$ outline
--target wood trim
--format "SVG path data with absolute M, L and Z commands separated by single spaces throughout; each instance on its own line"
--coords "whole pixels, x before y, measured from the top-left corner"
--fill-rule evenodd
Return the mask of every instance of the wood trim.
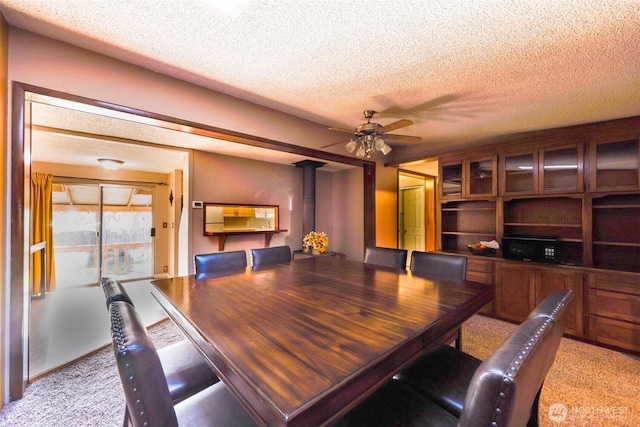
M 29 260 L 28 253 L 25 247 L 25 225 L 24 221 L 25 201 L 24 195 L 25 189 L 25 165 L 24 161 L 25 137 L 24 133 L 26 116 L 25 105 L 25 90 L 18 84 L 14 82 L 13 86 L 12 101 L 11 160 L 11 178 L 10 215 L 11 226 L 10 247 L 11 258 L 10 265 L 9 303 L 7 307 L 9 312 L 9 347 L 8 351 L 9 375 L 9 400 L 12 401 L 22 398 L 26 385 L 24 375 L 23 348 L 23 328 L 25 320 L 24 300 L 26 283 L 24 263 Z
M 26 91 L 86 104 L 120 112 L 128 113 L 149 119 L 150 124 L 153 120 L 165 122 L 169 124 L 173 130 L 178 130 L 189 133 L 257 147 L 270 149 L 330 161 L 363 167 L 374 162 L 336 154 L 261 137 L 181 119 L 101 101 L 21 83 L 17 83 Z
M 364 200 L 363 220 L 364 226 L 364 247 L 376 245 L 376 222 L 375 207 L 376 203 L 375 194 L 375 183 L 376 165 L 372 162 L 367 162 L 369 163 L 363 166 L 364 182 L 363 196 Z

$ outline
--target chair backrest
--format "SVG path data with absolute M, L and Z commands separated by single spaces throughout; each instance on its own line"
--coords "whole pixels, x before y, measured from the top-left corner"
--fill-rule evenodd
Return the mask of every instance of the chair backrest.
M 194 256 L 195 273 L 198 274 L 216 273 L 229 270 L 237 270 L 246 268 L 247 264 L 246 253 L 243 249 L 236 251 L 221 252 L 205 254 L 198 254 Z
M 562 314 L 567 305 L 571 300 L 573 296 L 573 292 L 569 290 L 557 290 L 548 296 L 529 314 L 528 318 L 537 317 L 546 317 L 551 319 L 557 321 L 558 316 Z
M 290 262 L 292 258 L 291 249 L 289 246 L 277 246 L 275 247 L 251 249 L 252 264 L 253 268 L 264 266 L 277 263 L 286 264 Z
M 462 280 L 466 279 L 466 273 L 467 257 L 463 256 L 446 254 L 433 252 L 429 252 L 413 251 L 411 256 L 410 271 L 421 272 L 426 274 L 436 276 L 447 279 Z
M 110 306 L 113 347 L 127 406 L 128 420 L 133 427 L 152 426 L 178 426 L 177 419 L 162 366 L 156 350 L 139 316 L 134 307 L 122 301 L 114 301 Z
M 526 426 L 532 414 L 537 418 L 537 403 L 544 380 L 555 358 L 565 327 L 564 311 L 566 307 L 566 302 L 559 309 L 555 320 L 548 317 L 529 317 L 510 334 L 507 338 L 477 369 L 469 385 L 459 423 L 460 426 L 496 425 L 501 426 Z M 569 294 L 568 299 L 572 298 L 572 290 Z
M 133 302 L 126 291 L 122 285 L 118 280 L 111 277 L 101 277 L 101 286 L 105 295 L 106 299 L 106 306 L 108 311 L 112 301 L 123 301 L 133 306 Z
M 398 269 L 406 269 L 407 254 L 407 250 L 403 249 L 376 247 L 371 246 L 365 248 L 365 252 L 364 263 L 388 267 Z

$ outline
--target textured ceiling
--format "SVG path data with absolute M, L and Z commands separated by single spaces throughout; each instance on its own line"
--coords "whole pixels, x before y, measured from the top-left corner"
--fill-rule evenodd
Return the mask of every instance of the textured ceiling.
M 380 110 L 375 120 L 384 125 L 403 117 L 416 123 L 393 133 L 422 136 L 422 142 L 412 146 L 396 146 L 392 154 L 403 160 L 462 147 L 497 135 L 640 115 L 640 3 L 636 0 L 491 0 L 367 0 L 267 0 L 243 1 L 231 17 L 205 0 L 130 0 L 110 1 L 64 0 L 0 0 L 0 8 L 10 24 L 326 125 L 351 129 L 363 122 L 362 109 Z M 341 145 L 330 150 L 343 153 Z

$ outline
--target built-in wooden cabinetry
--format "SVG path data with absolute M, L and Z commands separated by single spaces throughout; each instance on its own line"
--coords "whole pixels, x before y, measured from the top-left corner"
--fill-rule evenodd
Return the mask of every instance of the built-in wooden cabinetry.
M 538 198 L 503 199 L 503 235 L 511 236 L 516 235 L 554 236 L 561 240 L 564 251 L 560 256 L 567 264 L 583 265 L 583 197 L 574 197 L 561 196 Z
M 488 284 L 494 284 L 493 269 L 493 262 L 489 259 L 478 257 L 470 257 L 467 261 L 466 279 L 477 282 Z M 493 315 L 494 311 L 494 300 L 479 311 L 482 313 L 488 315 Z
M 502 318 L 518 322 L 523 321 L 536 306 L 547 296 L 557 290 L 564 289 L 574 290 L 574 297 L 567 311 L 567 333 L 579 337 L 583 337 L 583 311 L 582 306 L 583 272 L 577 269 L 550 267 L 513 261 L 495 262 L 495 277 L 496 293 L 494 306 L 496 315 Z
M 496 144 L 445 155 L 440 158 L 440 246 L 443 251 L 469 256 L 467 278 L 496 285 L 496 297 L 492 306 L 485 309 L 485 313 L 516 322 L 522 321 L 539 302 L 556 289 L 572 289 L 576 294 L 569 313 L 568 334 L 640 354 L 640 117 L 605 122 L 520 134 Z M 501 251 L 486 257 L 473 256 L 466 248 L 467 244 L 482 240 L 500 239 L 513 235 L 553 236 L 560 239 L 564 252 L 563 263 L 559 265 L 502 259 Z
M 635 272 L 640 273 L 640 194 L 611 194 L 600 197 L 594 196 L 591 202 L 592 234 L 592 265 L 597 268 Z
M 584 149 L 582 144 L 575 144 L 552 146 L 513 152 L 507 149 L 500 157 L 500 174 L 501 180 L 500 195 L 509 196 L 542 194 L 573 193 L 582 192 L 584 187 L 583 182 Z
M 592 340 L 609 345 L 637 352 L 640 345 L 640 287 L 638 275 L 627 273 L 618 273 L 607 271 L 594 271 L 587 274 L 588 286 L 588 308 L 587 312 L 589 325 L 589 335 Z
M 454 201 L 442 204 L 441 214 L 442 248 L 446 251 L 453 251 L 466 250 L 467 243 L 483 240 L 492 240 L 496 238 L 496 201 L 489 201 L 474 200 L 470 201 Z
M 497 160 L 496 156 L 488 156 L 486 157 L 476 157 L 472 159 L 456 160 L 440 164 L 441 187 L 441 198 L 445 199 L 449 198 L 456 199 L 463 197 L 468 199 L 489 197 L 496 196 L 497 192 Z

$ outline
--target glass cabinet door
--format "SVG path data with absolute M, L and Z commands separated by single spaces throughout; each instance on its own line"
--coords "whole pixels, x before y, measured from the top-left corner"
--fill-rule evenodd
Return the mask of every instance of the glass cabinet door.
M 457 164 L 445 165 L 442 166 L 442 183 L 441 185 L 443 198 L 450 197 L 462 197 L 462 178 L 463 168 L 462 163 L 455 163 Z
M 496 196 L 496 180 L 495 167 L 496 163 L 494 158 L 489 158 L 480 160 L 467 162 L 469 166 L 468 173 L 468 187 L 467 194 L 469 197 L 480 196 Z
M 542 181 L 542 193 L 561 192 L 573 192 L 582 191 L 583 187 L 582 171 L 583 159 L 583 153 L 582 146 L 573 146 L 564 148 L 541 150 L 541 156 L 540 161 L 543 165 L 542 172 L 543 176 Z
M 506 155 L 503 159 L 503 172 L 504 178 L 503 194 L 533 194 L 536 192 L 537 172 L 537 162 L 534 156 L 533 152 L 529 153 L 513 155 Z
M 638 139 L 631 140 L 593 144 L 591 154 L 595 156 L 595 166 L 592 161 L 590 173 L 591 183 L 591 189 L 597 191 L 613 191 L 636 190 L 640 187 L 638 174 L 639 164 L 639 150 Z

